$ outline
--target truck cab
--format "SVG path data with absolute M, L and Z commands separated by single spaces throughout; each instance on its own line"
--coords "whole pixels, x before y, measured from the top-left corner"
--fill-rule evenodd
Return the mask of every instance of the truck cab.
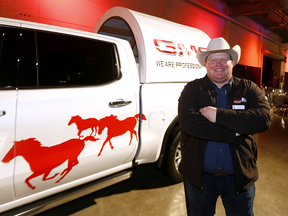
M 18 20 L 0 18 L 0 45 L 1 49 L 0 64 L 0 213 L 10 215 L 24 211 L 31 212 L 41 212 L 64 198 L 70 197 L 74 199 L 131 177 L 133 166 L 150 163 L 165 164 L 172 179 L 181 182 L 181 176 L 177 171 L 177 164 L 181 158 L 179 134 L 180 130 L 177 119 L 178 98 L 187 81 L 205 76 L 205 70 L 197 62 L 196 55 L 197 49 L 205 49 L 210 39 L 207 35 L 200 30 L 184 26 L 124 8 L 116 7 L 107 11 L 98 22 L 93 33 L 86 32 Z

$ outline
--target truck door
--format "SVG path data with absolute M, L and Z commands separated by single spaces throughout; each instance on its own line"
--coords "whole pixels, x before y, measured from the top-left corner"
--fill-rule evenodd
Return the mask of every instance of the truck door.
M 5 155 L 13 145 L 14 138 L 15 134 L 15 126 L 16 104 L 17 92 L 16 87 L 18 68 L 18 61 L 19 57 L 18 52 L 14 51 L 19 49 L 19 32 L 15 29 L 11 29 L 3 27 L 0 27 L 0 189 L 1 193 L 0 198 L 0 205 L 14 200 L 13 191 L 13 172 L 15 160 L 8 163 L 9 159 L 8 157 L 4 158 Z M 12 149 L 12 153 L 15 151 Z
M 38 31 L 33 33 L 37 42 L 36 55 L 36 61 L 30 63 L 37 66 L 35 75 L 28 80 L 35 79 L 36 86 L 23 88 L 19 87 L 17 106 L 16 133 L 15 146 L 17 150 L 15 172 L 15 193 L 17 199 L 39 192 L 47 190 L 51 194 L 113 173 L 129 167 L 137 149 L 137 129 L 138 121 L 136 109 L 135 93 L 128 77 L 121 76 L 116 45 L 112 43 L 54 33 Z M 30 31 L 22 29 L 22 33 L 24 40 L 26 35 L 30 35 Z
M 10 163 L 5 163 L 4 156 L 9 150 L 13 144 L 14 136 L 15 118 L 16 96 L 17 93 L 16 90 L 0 90 L 0 189 L 1 193 L 0 198 L 0 205 L 13 200 L 14 199 L 13 192 L 13 176 L 14 160 Z M 3 72 L 1 69 L 1 73 Z

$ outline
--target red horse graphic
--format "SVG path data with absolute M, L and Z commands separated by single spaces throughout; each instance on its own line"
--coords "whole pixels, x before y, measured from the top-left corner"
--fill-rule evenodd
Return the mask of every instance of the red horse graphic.
M 105 127 L 107 127 L 108 131 L 107 132 L 107 137 L 105 141 L 103 142 L 102 147 L 98 155 L 99 156 L 100 156 L 106 143 L 109 141 L 109 142 L 111 149 L 115 148 L 112 146 L 111 139 L 114 137 L 122 135 L 128 131 L 130 132 L 130 140 L 129 145 L 130 145 L 133 138 L 133 133 L 135 136 L 137 141 L 137 134 L 135 130 L 134 129 L 136 124 L 139 119 L 140 116 L 141 115 L 137 114 L 133 117 L 129 117 L 121 121 L 122 120 L 117 119 L 117 116 L 111 115 L 106 117 L 99 120 L 99 130 L 98 132 L 100 136 Z M 142 114 L 142 120 L 147 120 L 144 114 Z
M 60 182 L 72 169 L 75 166 L 79 163 L 77 158 L 84 148 L 85 144 L 84 141 L 94 141 L 98 140 L 91 136 L 88 136 L 82 140 L 78 139 L 71 139 L 60 144 L 49 147 L 41 146 L 41 143 L 33 138 L 25 139 L 27 140 L 16 141 L 12 147 L 5 156 L 2 161 L 4 163 L 8 163 L 14 158 L 18 156 L 23 156 L 28 163 L 33 174 L 28 177 L 25 182 L 30 188 L 34 190 L 35 186 L 31 185 L 29 181 L 33 178 L 37 177 L 44 174 L 42 180 L 44 181 L 52 179 L 56 177 L 59 173 L 54 174 L 52 177 L 48 177 L 51 171 L 62 164 L 68 159 L 68 167 L 61 172 L 61 178 L 54 183 Z
M 93 118 L 83 119 L 78 115 L 74 116 L 72 116 L 68 124 L 69 127 L 72 123 L 75 123 L 77 127 L 78 131 L 78 134 L 79 138 L 84 136 L 81 136 L 82 131 L 83 131 L 90 128 L 91 130 L 91 132 L 90 137 L 93 133 L 95 128 L 95 137 L 96 135 L 98 122 L 100 122 L 97 119 Z

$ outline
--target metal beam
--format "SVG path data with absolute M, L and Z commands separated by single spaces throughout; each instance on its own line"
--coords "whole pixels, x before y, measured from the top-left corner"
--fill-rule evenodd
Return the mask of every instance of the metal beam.
M 268 27 L 263 28 L 265 29 L 277 29 L 284 28 L 288 28 L 288 25 L 284 24 L 283 25 Z
M 288 1 L 286 0 L 275 0 L 273 1 L 269 0 L 265 0 L 258 3 L 248 4 L 244 4 L 239 6 L 231 7 L 230 10 L 230 16 L 243 16 L 255 14 L 264 13 L 268 11 L 279 10 L 283 9 L 288 8 Z
M 273 39 L 262 33 L 251 28 L 246 25 L 243 24 L 239 22 L 227 15 L 220 12 L 215 9 L 201 3 L 197 0 L 183 0 L 191 4 L 198 6 L 198 7 L 203 9 L 209 12 L 210 13 L 214 14 L 232 22 L 237 25 L 244 28 L 245 29 L 263 37 L 279 45 L 288 49 L 288 46 L 287 46 L 281 42 L 278 41 Z

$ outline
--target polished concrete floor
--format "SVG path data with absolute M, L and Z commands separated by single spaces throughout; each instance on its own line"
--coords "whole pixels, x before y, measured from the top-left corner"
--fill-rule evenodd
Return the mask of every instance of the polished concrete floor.
M 137 168 L 134 174 L 133 178 L 92 194 L 86 196 L 46 212 L 38 215 L 45 216 L 65 215 L 78 216 L 169 216 L 187 216 L 183 188 L 183 183 L 179 183 L 175 184 L 158 170 L 150 166 L 146 165 Z M 259 134 L 259 143 L 258 141 L 259 154 L 258 163 L 260 178 L 256 183 L 256 196 L 254 204 L 254 212 L 255 216 L 283 216 L 288 215 L 288 117 L 282 117 L 276 114 L 272 117 L 272 124 L 270 129 L 266 132 Z M 217 201 L 216 216 L 226 215 L 220 199 Z

